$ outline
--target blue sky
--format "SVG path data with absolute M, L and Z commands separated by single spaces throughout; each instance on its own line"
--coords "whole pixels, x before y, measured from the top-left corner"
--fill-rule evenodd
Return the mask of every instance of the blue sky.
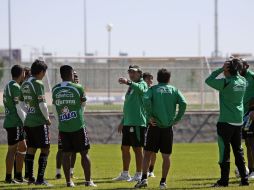
M 214 48 L 214 0 L 87 0 L 87 23 L 88 51 L 93 52 L 97 51 L 99 56 L 103 56 L 107 55 L 107 33 L 105 27 L 107 23 L 113 23 L 112 40 L 112 55 L 118 55 L 119 51 L 128 52 L 130 56 L 141 56 L 144 50 L 147 56 L 198 56 L 198 26 L 201 25 L 201 43 L 202 55 L 210 56 Z M 13 47 L 23 49 L 23 58 L 28 58 L 32 47 L 43 49 L 48 52 L 52 52 L 58 55 L 77 55 L 83 53 L 83 0 L 12 0 L 12 35 Z M 220 50 L 224 55 L 237 52 L 244 53 L 254 53 L 254 0 L 219 0 L 219 40 L 220 38 L 219 46 Z M 0 0 L 0 48 L 8 48 L 8 25 L 7 21 L 8 15 L 7 10 L 8 0 Z

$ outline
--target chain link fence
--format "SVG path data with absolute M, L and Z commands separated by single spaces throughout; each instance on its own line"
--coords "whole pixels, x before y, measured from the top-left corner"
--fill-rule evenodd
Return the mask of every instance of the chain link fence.
M 157 71 L 161 68 L 165 68 L 171 71 L 171 79 L 170 83 L 182 91 L 186 98 L 188 103 L 188 110 L 214 110 L 218 109 L 218 96 L 216 92 L 205 84 L 205 79 L 213 69 L 221 66 L 221 64 L 210 64 L 205 57 L 186 57 L 182 58 L 162 57 L 137 57 L 133 58 L 129 57 L 110 57 L 112 58 L 103 57 L 46 57 L 45 60 L 49 67 L 46 76 L 43 80 L 45 85 L 47 103 L 51 106 L 51 90 L 54 85 L 61 82 L 59 69 L 61 65 L 68 64 L 74 68 L 78 74 L 80 83 L 85 86 L 86 92 L 88 98 L 87 111 L 122 111 L 125 93 L 127 89 L 127 85 L 121 85 L 117 82 L 119 77 L 129 77 L 127 72 L 129 65 L 136 65 L 140 66 L 143 72 L 150 72 L 154 77 L 154 84 L 157 84 Z M 6 62 L 0 70 L 0 94 L 2 94 L 5 84 L 11 79 L 10 70 Z M 21 63 L 24 65 L 30 67 L 32 63 Z

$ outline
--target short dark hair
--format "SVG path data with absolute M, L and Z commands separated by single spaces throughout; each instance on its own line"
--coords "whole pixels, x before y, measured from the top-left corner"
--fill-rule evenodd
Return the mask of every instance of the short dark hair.
M 60 67 L 60 74 L 62 79 L 64 80 L 68 80 L 73 74 L 73 68 L 71 66 L 67 65 L 64 65 Z
M 238 72 L 242 70 L 243 66 L 243 63 L 241 59 L 233 57 L 233 58 L 227 61 L 229 64 L 229 71 L 230 75 L 234 76 L 238 74 Z
M 170 80 L 171 75 L 170 71 L 166 70 L 168 69 L 163 68 L 159 70 L 158 69 L 157 77 L 157 81 L 160 83 L 168 83 Z
M 153 75 L 151 73 L 147 72 L 143 73 L 143 74 L 142 78 L 145 79 L 149 78 L 153 78 Z
M 33 62 L 33 63 L 31 67 L 31 73 L 34 77 L 34 75 L 38 75 L 41 71 L 46 72 L 46 71 L 48 67 L 45 62 L 45 61 L 37 59 Z
M 21 65 L 15 65 L 11 68 L 11 72 L 12 78 L 16 78 L 21 77 L 19 76 L 23 73 L 24 69 Z

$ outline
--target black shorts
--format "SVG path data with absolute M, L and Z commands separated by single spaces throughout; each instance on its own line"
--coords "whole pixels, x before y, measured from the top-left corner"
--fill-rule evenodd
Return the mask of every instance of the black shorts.
M 11 128 L 6 128 L 7 133 L 7 137 L 8 145 L 14 145 L 18 143 L 19 142 L 24 140 L 24 131 L 23 127 L 13 127 Z
M 58 137 L 58 149 L 62 150 L 63 149 L 62 145 L 61 134 L 59 132 Z
M 170 154 L 172 153 L 173 139 L 173 132 L 172 127 L 164 128 L 160 128 L 156 126 L 149 126 L 146 133 L 145 137 L 144 150 L 153 152 L 157 153 L 160 150 L 161 153 L 166 154 Z
M 139 147 L 143 147 L 144 145 L 144 140 L 146 131 L 146 127 L 134 126 L 123 126 L 122 135 L 122 145 L 125 146 Z
M 42 126 L 30 127 L 25 127 L 25 131 L 27 136 L 27 146 L 31 148 L 49 148 L 50 146 L 50 141 L 49 126 L 45 125 L 40 125 Z
M 63 152 L 80 152 L 91 149 L 90 148 L 90 145 L 88 136 L 86 128 L 83 128 L 78 131 L 72 132 L 59 132 L 61 137 L 62 147 Z

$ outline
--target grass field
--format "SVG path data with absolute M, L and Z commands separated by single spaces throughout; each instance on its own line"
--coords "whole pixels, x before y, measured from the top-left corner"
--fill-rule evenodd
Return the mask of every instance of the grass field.
M 217 145 L 213 142 L 208 144 L 175 144 L 174 146 L 172 158 L 172 165 L 167 182 L 168 188 L 173 190 L 202 189 L 211 189 L 210 187 L 217 179 L 219 175 L 219 168 L 217 164 L 218 153 L 217 152 Z M 85 188 L 83 184 L 83 175 L 80 164 L 80 158 L 78 155 L 75 169 L 75 176 L 79 178 L 74 180 L 77 189 L 132 189 L 135 183 L 121 182 L 112 182 L 111 179 L 117 176 L 121 170 L 121 164 L 120 145 L 93 145 L 91 148 L 90 155 L 92 162 L 92 176 L 98 187 L 94 188 Z M 50 189 L 66 189 L 64 179 L 59 180 L 55 180 L 55 158 L 57 147 L 56 145 L 52 145 L 46 173 L 46 179 L 55 186 Z M 4 167 L 4 162 L 6 151 L 6 145 L 0 145 L 0 189 L 42 189 L 46 187 L 38 186 L 29 186 L 25 184 L 21 185 L 8 185 L 3 183 L 5 170 Z M 156 178 L 149 179 L 149 189 L 158 189 L 161 171 L 161 159 L 159 154 L 155 170 Z M 239 180 L 234 177 L 233 169 L 235 168 L 232 160 L 230 179 L 230 187 L 222 189 L 236 189 L 249 190 L 254 189 L 254 180 L 249 187 L 238 187 Z M 134 162 L 134 158 L 132 154 L 131 173 L 133 175 L 135 171 Z M 35 172 L 37 175 L 37 167 L 36 160 L 35 165 Z

